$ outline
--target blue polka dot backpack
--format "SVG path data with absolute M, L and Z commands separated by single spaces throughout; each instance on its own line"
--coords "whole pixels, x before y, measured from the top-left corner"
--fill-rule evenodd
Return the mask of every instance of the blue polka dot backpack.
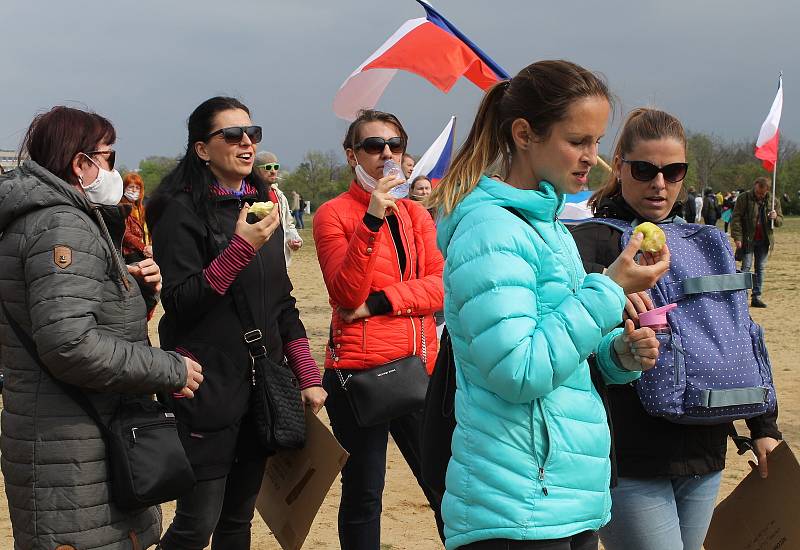
M 763 328 L 753 321 L 749 315 L 747 290 L 752 287 L 752 273 L 737 273 L 732 247 L 726 235 L 714 226 L 690 224 L 677 217 L 659 225 L 665 233 L 671 256 L 670 269 L 649 292 L 655 307 L 677 304 L 667 315 L 668 326 L 656 333 L 661 343 L 659 357 L 655 368 L 644 372 L 635 385 L 642 404 L 649 414 L 684 424 L 716 424 L 758 416 L 776 409 L 776 400 L 770 361 L 765 344 Z M 637 223 L 611 218 L 593 218 L 589 223 L 601 223 L 622 230 L 621 247 L 626 246 Z

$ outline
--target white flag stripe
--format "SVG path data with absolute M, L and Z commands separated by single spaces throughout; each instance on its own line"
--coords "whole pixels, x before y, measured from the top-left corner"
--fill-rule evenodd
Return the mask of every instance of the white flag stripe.
M 416 164 L 409 178 L 413 182 L 414 178 L 420 175 L 426 175 L 431 172 L 436 165 L 442 152 L 445 147 L 450 135 L 452 127 L 455 122 L 455 116 L 452 116 L 450 120 L 437 138 L 429 148 L 422 156 Z
M 768 115 L 761 127 L 756 145 L 756 147 L 760 147 L 773 138 L 778 130 L 781 116 L 783 101 L 782 77 L 779 82 L 779 88 Z

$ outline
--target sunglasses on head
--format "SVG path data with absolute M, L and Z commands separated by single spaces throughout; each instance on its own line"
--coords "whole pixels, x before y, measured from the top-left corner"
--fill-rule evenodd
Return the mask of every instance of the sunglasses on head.
M 387 139 L 379 137 L 368 137 L 359 142 L 354 145 L 354 149 L 362 149 L 369 154 L 374 154 L 381 153 L 384 149 L 386 145 L 388 145 L 392 153 L 402 153 L 405 149 L 405 143 L 402 137 L 394 137 Z
M 240 126 L 238 127 L 229 127 L 220 129 L 207 135 L 203 141 L 207 142 L 213 137 L 220 133 L 223 137 L 227 144 L 236 144 L 240 143 L 245 132 L 253 144 L 259 143 L 262 139 L 262 126 Z
M 279 163 L 265 163 L 267 164 L 262 164 L 256 165 L 256 168 L 258 168 L 262 169 L 266 171 L 270 171 L 274 170 L 277 171 L 281 168 Z
M 646 161 L 637 161 L 627 160 L 623 158 L 622 162 L 630 165 L 631 173 L 632 177 L 638 181 L 647 182 L 653 180 L 659 173 L 663 174 L 664 180 L 670 183 L 676 183 L 680 182 L 685 178 L 688 168 L 688 163 L 673 163 L 660 167 Z
M 114 169 L 116 153 L 114 150 L 107 150 L 103 151 L 91 151 L 82 153 L 88 157 L 107 155 L 107 163 L 109 167 L 109 171 Z

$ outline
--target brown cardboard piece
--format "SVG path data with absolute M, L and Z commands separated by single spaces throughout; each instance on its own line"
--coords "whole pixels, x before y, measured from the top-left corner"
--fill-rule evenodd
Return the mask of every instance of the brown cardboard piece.
M 783 441 L 768 457 L 769 476 L 762 480 L 756 471 L 751 471 L 729 496 L 716 507 L 704 545 L 705 550 L 800 550 L 800 466 L 791 450 Z
M 297 550 L 301 549 L 324 498 L 347 460 L 348 454 L 325 425 L 310 409 L 306 407 L 306 444 L 303 449 L 279 452 L 268 460 L 260 492 L 257 498 L 256 508 L 278 542 L 284 550 Z

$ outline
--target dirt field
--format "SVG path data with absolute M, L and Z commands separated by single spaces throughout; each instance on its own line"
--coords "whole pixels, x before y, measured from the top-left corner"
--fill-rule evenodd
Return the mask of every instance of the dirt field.
M 800 302 L 800 218 L 788 219 L 785 226 L 777 231 L 777 244 L 768 266 L 763 298 L 769 305 L 769 309 L 753 311 L 753 318 L 765 327 L 780 403 L 780 427 L 796 455 L 800 456 L 800 377 L 797 364 L 800 348 L 796 318 L 793 312 Z M 432 515 L 418 486 L 395 446 L 390 440 L 382 529 L 382 550 L 423 550 L 441 548 Z M 329 320 L 329 308 L 310 232 L 307 228 L 301 232 L 306 244 L 295 256 L 290 272 L 302 318 L 307 328 L 314 355 L 321 365 Z M 336 518 L 340 489 L 337 481 L 329 494 L 306 541 L 305 549 L 337 549 Z M 728 466 L 725 472 L 720 498 L 726 496 L 749 470 L 746 457 L 739 457 L 729 445 Z M 253 549 L 279 549 L 262 520 L 257 516 L 253 524 Z M 0 512 L 0 548 L 13 548 L 7 511 Z M 164 506 L 164 527 L 168 526 L 175 509 L 171 504 Z M 747 432 L 742 422 L 740 432 Z M 5 498 L 0 506 L 5 507 Z

